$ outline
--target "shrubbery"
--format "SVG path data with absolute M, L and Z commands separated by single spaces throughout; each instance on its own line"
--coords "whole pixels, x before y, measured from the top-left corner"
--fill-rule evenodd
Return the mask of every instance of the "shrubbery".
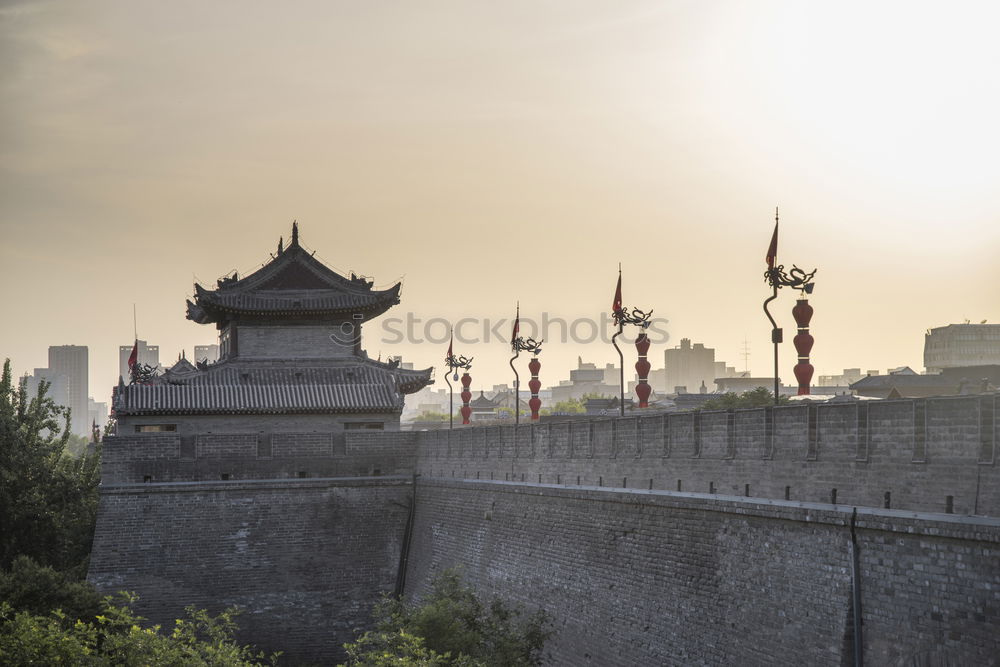
M 365 634 L 356 642 L 345 646 L 350 657 L 348 667 L 381 667 L 385 665 L 444 665 L 456 667 L 502 667 L 538 665 L 541 661 L 543 645 L 551 635 L 548 615 L 540 610 L 529 614 L 519 608 L 513 608 L 496 598 L 486 605 L 479 600 L 472 589 L 463 585 L 456 570 L 447 570 L 434 580 L 430 594 L 418 605 L 408 604 L 387 596 L 375 607 L 376 630 Z

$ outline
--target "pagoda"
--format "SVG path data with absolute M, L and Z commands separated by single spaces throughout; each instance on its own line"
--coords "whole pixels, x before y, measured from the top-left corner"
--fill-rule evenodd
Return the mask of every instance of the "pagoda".
M 291 239 L 287 248 L 281 240 L 270 261 L 248 276 L 231 275 L 218 280 L 214 290 L 195 283 L 193 300 L 187 300 L 187 318 L 200 324 L 214 324 L 219 332 L 220 358 L 216 363 L 194 365 L 183 359 L 162 375 L 141 383 L 126 384 L 121 379 L 112 399 L 119 435 L 178 430 L 178 435 L 250 429 L 258 432 L 298 430 L 305 431 L 360 428 L 398 431 L 405 396 L 431 383 L 433 369 L 417 370 L 401 368 L 398 362 L 384 363 L 369 358 L 361 346 L 361 326 L 399 303 L 400 282 L 383 291 L 374 288 L 371 280 L 351 274 L 348 278 L 330 269 L 300 245 L 297 223 L 293 223 Z

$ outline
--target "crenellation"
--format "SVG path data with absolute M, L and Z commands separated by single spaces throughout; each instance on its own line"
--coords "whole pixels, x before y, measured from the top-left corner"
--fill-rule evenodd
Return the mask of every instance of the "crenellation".
M 994 465 L 979 465 L 983 439 L 996 436 L 982 425 L 982 405 L 995 409 L 994 398 L 962 397 L 950 399 L 930 399 L 925 403 L 929 421 L 928 462 L 913 462 L 913 401 L 895 401 L 880 405 L 822 405 L 800 406 L 700 413 L 679 413 L 621 418 L 603 417 L 518 426 L 517 457 L 512 463 L 489 457 L 444 457 L 459 476 L 491 471 L 502 480 L 504 471 L 524 472 L 530 478 L 559 479 L 653 479 L 654 488 L 673 489 L 679 479 L 685 488 L 707 489 L 710 481 L 718 491 L 743 496 L 749 483 L 753 497 L 783 499 L 787 493 L 797 498 L 829 503 L 832 489 L 838 489 L 838 504 L 884 507 L 886 491 L 890 494 L 892 507 L 943 513 L 949 496 L 953 513 L 997 513 L 997 491 L 983 480 L 998 478 Z M 449 437 L 446 431 L 421 434 L 419 469 L 429 471 L 425 462 L 435 460 L 436 443 Z M 513 425 L 465 428 L 463 438 L 478 432 L 485 438 L 515 433 Z M 779 438 L 777 458 L 766 459 L 768 418 L 772 415 Z M 695 423 L 701 423 L 702 456 L 694 456 L 693 432 Z M 526 442 L 535 441 L 537 457 L 528 457 Z M 810 419 L 814 425 L 815 445 L 810 453 L 809 441 Z M 648 451 L 653 439 L 660 441 L 655 456 Z M 867 441 L 875 443 L 869 456 Z M 637 452 L 629 447 L 634 440 Z

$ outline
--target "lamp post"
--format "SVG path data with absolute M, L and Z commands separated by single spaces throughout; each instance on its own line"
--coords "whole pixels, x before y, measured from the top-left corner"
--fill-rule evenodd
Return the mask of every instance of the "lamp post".
M 764 278 L 772 289 L 772 295 L 763 301 L 763 309 L 772 326 L 772 341 L 774 349 L 774 396 L 775 406 L 779 401 L 779 375 L 778 346 L 783 340 L 783 333 L 768 309 L 768 304 L 776 299 L 780 288 L 787 287 L 801 290 L 802 296 L 812 293 L 814 287 L 813 278 L 817 270 L 806 272 L 794 265 L 786 275 L 783 265 L 777 265 L 778 226 L 779 222 L 778 208 L 776 206 L 775 217 L 775 226 L 766 259 L 768 265 Z M 803 308 L 797 308 L 795 314 L 800 333 L 795 337 L 796 348 L 799 353 L 799 363 L 796 367 L 796 377 L 805 378 L 808 366 L 808 378 L 812 377 L 812 367 L 808 363 L 808 355 L 812 345 L 812 338 L 808 333 L 808 321 Z M 808 379 L 805 379 L 805 391 L 801 379 L 799 386 L 799 395 L 808 394 Z M 810 318 L 813 311 L 804 298 L 799 300 L 805 303 Z
M 618 353 L 620 360 L 620 416 L 625 416 L 625 403 L 624 354 L 615 340 L 623 333 L 625 324 L 640 326 L 643 330 L 650 326 L 649 319 L 653 313 L 652 309 L 647 313 L 636 308 L 630 310 L 622 304 L 621 284 L 622 280 L 621 268 L 619 264 L 619 273 L 617 285 L 612 307 L 612 317 L 618 328 L 617 332 L 612 336 L 612 344 Z M 640 349 L 640 356 L 644 357 L 648 347 L 647 339 L 643 332 L 640 337 L 646 349 Z M 644 408 L 648 396 L 648 392 L 644 399 L 640 395 L 640 403 Z M 643 384 L 647 389 L 649 384 Z M 637 347 L 641 344 L 637 340 Z
M 445 359 L 446 366 L 448 366 L 449 370 L 445 377 L 446 382 L 449 388 L 449 429 L 453 429 L 453 387 L 447 375 L 452 374 L 455 381 L 459 380 L 458 369 L 460 368 L 466 371 L 471 369 L 472 358 L 466 358 L 463 356 L 457 356 L 453 354 L 453 341 L 450 342 L 448 352 Z

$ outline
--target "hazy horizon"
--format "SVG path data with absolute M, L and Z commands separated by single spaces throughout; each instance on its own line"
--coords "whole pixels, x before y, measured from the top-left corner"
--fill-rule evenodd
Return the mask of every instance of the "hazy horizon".
M 196 281 L 208 286 L 235 268 L 242 274 L 261 266 L 297 218 L 303 242 L 334 269 L 373 277 L 378 286 L 404 277 L 402 303 L 365 328 L 364 346 L 372 357 L 400 354 L 417 367 L 440 366 L 447 344 L 384 343 L 379 336 L 387 317 L 510 319 L 519 300 L 523 317 L 596 318 L 609 310 L 619 261 L 624 269 L 624 301 L 666 319 L 670 340 L 649 350 L 654 369 L 663 365 L 663 351 L 686 337 L 716 349 L 718 359 L 742 370 L 744 339 L 749 339 L 751 374 L 771 376 L 770 326 L 763 314 L 765 253 L 777 204 L 782 209 L 779 263 L 817 269 L 813 324 L 815 376 L 908 365 L 920 371 L 925 329 L 968 320 L 1000 322 L 1000 81 L 992 70 L 1000 55 L 993 31 L 1000 9 L 991 3 L 804 3 L 776 2 L 487 3 L 269 3 L 0 2 L 0 225 L 0 304 L 6 316 L 0 347 L 18 374 L 46 365 L 49 345 L 76 344 L 90 347 L 90 395 L 106 402 L 118 374 L 118 346 L 132 343 L 134 302 L 139 337 L 159 346 L 161 362 L 168 367 L 180 350 L 217 341 L 214 328 L 186 321 L 184 303 Z M 549 344 L 541 355 L 543 387 L 565 380 L 579 357 L 601 365 L 618 360 L 610 344 Z M 455 349 L 473 358 L 474 389 L 511 382 L 506 339 Z M 775 310 L 790 342 L 795 294 L 784 289 Z M 791 383 L 794 349 L 783 344 L 781 378 Z M 627 376 L 636 355 L 626 349 Z

